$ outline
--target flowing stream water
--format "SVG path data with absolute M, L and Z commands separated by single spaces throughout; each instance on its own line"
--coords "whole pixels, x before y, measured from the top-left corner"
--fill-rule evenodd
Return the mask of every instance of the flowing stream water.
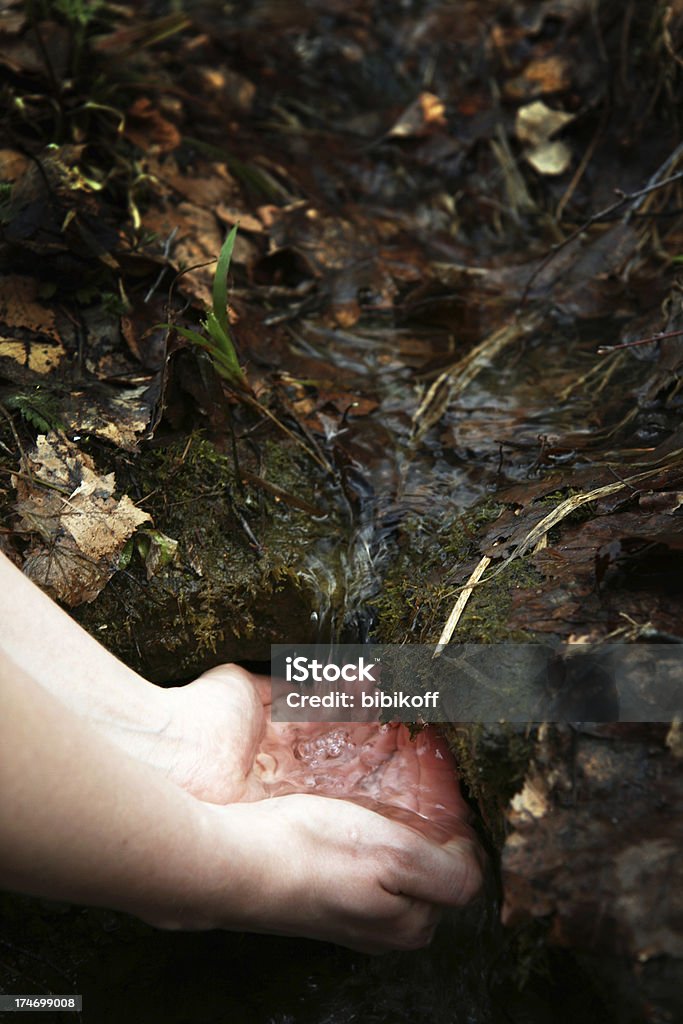
M 461 518 L 473 505 L 512 484 L 537 479 L 542 439 L 568 431 L 580 432 L 590 404 L 580 390 L 566 401 L 557 401 L 562 388 L 595 365 L 597 342 L 589 335 L 580 346 L 558 329 L 554 338 L 533 338 L 502 358 L 499 365 L 486 367 L 464 392 L 449 404 L 437 422 L 415 443 L 412 419 L 439 373 L 435 370 L 417 386 L 415 372 L 395 357 L 391 366 L 376 367 L 377 356 L 365 338 L 345 335 L 346 344 L 334 352 L 335 365 L 345 367 L 366 394 L 370 393 L 379 404 L 370 414 L 356 419 L 352 413 L 328 441 L 328 453 L 334 462 L 334 445 L 342 445 L 345 460 L 343 500 L 349 509 L 350 528 L 344 542 L 332 537 L 307 554 L 306 575 L 319 600 L 316 614 L 320 641 L 371 642 L 373 618 L 372 600 L 381 590 L 384 574 L 396 550 L 397 537 L 403 532 L 429 532 Z

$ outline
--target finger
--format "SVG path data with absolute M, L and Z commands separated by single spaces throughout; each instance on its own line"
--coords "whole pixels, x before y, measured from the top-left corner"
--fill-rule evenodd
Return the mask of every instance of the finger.
M 392 921 L 391 926 L 387 929 L 385 940 L 390 949 L 406 951 L 420 949 L 430 944 L 442 915 L 442 909 L 429 903 L 409 897 L 401 896 L 400 898 L 403 908 L 399 921 Z
M 351 948 L 370 955 L 378 955 L 393 951 L 409 951 L 423 948 L 431 943 L 442 915 L 441 909 L 432 905 L 409 897 L 398 896 L 393 898 L 390 911 L 379 925 L 375 922 L 359 929 L 355 934 L 346 937 L 344 944 Z
M 432 904 L 456 907 L 463 906 L 477 895 L 481 887 L 483 877 L 482 864 L 478 848 L 473 840 L 463 835 L 439 845 L 412 832 L 411 840 L 404 843 L 403 849 L 388 872 L 383 884 L 387 891 L 413 897 Z

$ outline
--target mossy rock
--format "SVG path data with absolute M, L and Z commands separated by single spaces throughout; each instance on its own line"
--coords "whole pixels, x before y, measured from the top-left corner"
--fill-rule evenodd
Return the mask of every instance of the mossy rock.
M 213 665 L 228 661 L 269 661 L 271 643 L 316 641 L 315 613 L 320 601 L 320 585 L 308 559 L 311 548 L 343 528 L 323 495 L 322 475 L 304 454 L 270 440 L 260 445 L 257 454 L 246 445 L 240 445 L 238 471 L 234 459 L 198 434 L 188 439 L 142 452 L 131 461 L 120 457 L 115 465 L 119 487 L 134 497 L 153 518 L 154 529 L 178 542 L 174 560 L 150 574 L 140 555 L 141 545 L 134 545 L 129 564 L 117 573 L 95 601 L 74 611 L 79 622 L 126 663 L 153 681 L 175 682 L 187 679 Z M 296 504 L 316 509 L 323 504 L 324 522 Z

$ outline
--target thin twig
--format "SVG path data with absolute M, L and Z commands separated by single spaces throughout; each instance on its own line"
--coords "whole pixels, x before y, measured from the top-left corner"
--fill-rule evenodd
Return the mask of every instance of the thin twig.
M 666 332 L 658 332 L 648 337 L 609 346 L 600 345 L 596 351 L 598 355 L 604 355 L 616 351 L 645 345 L 683 335 L 683 329 Z
M 519 309 L 525 305 L 532 285 L 541 272 L 548 266 L 561 250 L 575 240 L 593 225 L 607 219 L 613 214 L 625 206 L 632 204 L 632 208 L 628 212 L 624 219 L 625 224 L 637 210 L 645 197 L 653 192 L 677 181 L 683 179 L 683 171 L 662 180 L 658 180 L 660 174 L 665 172 L 683 153 L 683 142 L 676 149 L 652 177 L 644 188 L 632 193 L 625 193 L 619 189 L 615 189 L 618 199 L 613 204 L 594 214 L 561 242 L 551 248 L 532 273 L 527 281 L 520 300 Z

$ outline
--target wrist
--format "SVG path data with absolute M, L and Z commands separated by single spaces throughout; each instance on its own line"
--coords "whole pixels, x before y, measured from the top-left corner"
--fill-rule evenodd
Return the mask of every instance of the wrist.
M 175 927 L 218 928 L 227 930 L 292 934 L 292 929 L 285 926 L 289 920 L 295 921 L 302 911 L 308 886 L 291 828 L 277 812 L 277 808 L 269 799 L 252 803 L 237 803 L 221 807 L 211 804 L 200 804 L 202 819 L 196 833 L 200 847 L 201 870 L 197 873 L 191 924 L 181 923 Z
M 156 927 L 171 930 L 206 930 L 219 928 L 229 930 L 258 930 L 255 920 L 255 911 L 259 904 L 270 904 L 269 886 L 261 876 L 265 856 L 259 845 L 258 815 L 250 814 L 252 805 L 235 804 L 221 807 L 188 797 L 192 804 L 183 845 L 187 844 L 181 860 L 191 866 L 180 887 L 176 881 L 170 893 L 162 892 L 160 900 L 152 892 L 150 901 L 129 910 Z

